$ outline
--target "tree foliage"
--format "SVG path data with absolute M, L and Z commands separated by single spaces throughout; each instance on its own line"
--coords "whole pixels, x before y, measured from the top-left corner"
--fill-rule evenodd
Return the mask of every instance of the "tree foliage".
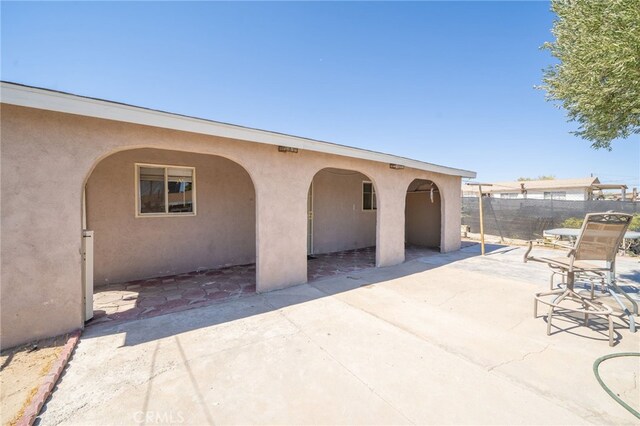
M 611 151 L 611 142 L 617 138 L 625 138 L 640 133 L 640 0 L 552 0 L 552 9 L 558 17 L 552 31 L 556 41 L 546 43 L 542 46 L 561 62 L 544 70 L 542 89 L 547 90 L 547 100 L 560 101 L 563 108 L 567 110 L 569 120 L 579 123 L 579 129 L 573 133 L 591 142 L 594 149 L 604 148 Z
M 554 180 L 556 179 L 555 175 L 541 175 L 536 178 L 522 177 L 520 177 L 516 180 L 520 181 L 524 181 L 541 180 Z
M 584 218 L 571 217 L 564 220 L 561 225 L 562 228 L 581 228 L 582 224 L 583 224 Z M 633 216 L 628 228 L 629 231 L 640 231 L 640 214 L 635 213 Z

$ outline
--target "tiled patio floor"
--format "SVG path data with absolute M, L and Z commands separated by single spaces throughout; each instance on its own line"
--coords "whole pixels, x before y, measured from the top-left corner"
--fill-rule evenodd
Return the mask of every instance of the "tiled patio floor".
M 309 283 L 325 277 L 345 274 L 368 268 L 375 267 L 375 246 L 366 248 L 323 254 L 317 254 L 308 258 L 307 265 L 308 270 L 307 274 Z
M 308 260 L 308 277 L 309 283 L 325 277 L 346 274 L 365 269 L 375 267 L 375 256 L 376 246 L 365 248 L 325 254 L 317 254 Z M 439 253 L 436 249 L 408 245 L 405 249 L 405 261 L 409 261 L 421 257 L 429 256 Z
M 94 317 L 89 324 L 118 322 L 146 318 L 203 306 L 248 295 L 254 294 L 256 289 L 255 272 L 255 264 L 250 264 L 217 269 L 205 270 L 177 275 L 113 284 L 96 288 L 94 294 Z M 308 278 L 310 282 L 326 277 L 346 274 L 375 267 L 375 246 L 367 248 L 317 255 L 308 260 Z M 406 260 L 437 254 L 436 250 L 422 247 L 408 246 L 405 252 Z
M 109 285 L 96 288 L 94 294 L 94 317 L 89 324 L 140 319 L 198 307 L 255 293 L 255 264 L 192 272 L 173 276 L 169 276 Z

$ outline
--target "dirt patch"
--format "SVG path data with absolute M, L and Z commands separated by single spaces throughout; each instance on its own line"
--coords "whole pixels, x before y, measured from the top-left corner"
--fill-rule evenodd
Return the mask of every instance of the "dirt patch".
M 15 424 L 19 419 L 42 383 L 44 378 L 49 372 L 52 365 L 57 359 L 68 339 L 68 334 L 41 340 L 36 342 L 8 349 L 0 353 L 0 401 L 0 419 L 3 426 Z

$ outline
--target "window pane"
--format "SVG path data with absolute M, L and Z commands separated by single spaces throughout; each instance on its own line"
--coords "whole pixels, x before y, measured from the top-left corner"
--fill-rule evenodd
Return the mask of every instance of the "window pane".
M 377 198 L 375 192 L 373 192 L 372 195 L 372 200 L 373 198 L 372 204 L 372 208 L 373 210 L 377 209 Z
M 370 210 L 372 206 L 371 197 L 371 184 L 369 183 L 363 182 L 363 187 L 362 185 L 363 191 L 363 210 Z
M 175 168 L 168 168 L 168 196 L 169 212 L 183 213 L 184 212 L 193 212 L 193 169 Z
M 544 192 L 544 199 L 558 199 L 562 200 L 566 199 L 566 192 L 560 191 L 554 191 L 550 192 Z
M 375 197 L 372 183 L 363 182 L 363 210 L 370 210 L 375 209 Z
M 363 209 L 366 210 L 371 210 L 372 207 L 371 194 L 363 193 Z
M 140 213 L 165 213 L 164 190 L 164 168 L 140 167 L 139 172 L 140 179 L 139 183 L 140 197 Z

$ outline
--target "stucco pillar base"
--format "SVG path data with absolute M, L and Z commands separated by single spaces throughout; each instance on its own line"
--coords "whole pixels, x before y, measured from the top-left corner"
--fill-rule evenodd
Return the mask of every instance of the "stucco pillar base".
M 260 293 L 307 282 L 307 189 L 303 189 L 302 183 L 298 189 L 287 175 L 283 174 L 276 177 L 272 176 L 268 185 L 266 180 L 256 179 L 257 201 L 257 218 L 256 291 Z
M 380 193 L 378 209 L 377 239 L 376 260 L 376 266 L 381 267 L 397 265 L 404 262 L 405 258 L 405 217 L 404 213 L 406 192 L 403 190 L 398 191 L 397 187 L 405 187 L 401 185 L 394 184 L 393 179 L 385 182 L 380 182 L 378 192 Z

